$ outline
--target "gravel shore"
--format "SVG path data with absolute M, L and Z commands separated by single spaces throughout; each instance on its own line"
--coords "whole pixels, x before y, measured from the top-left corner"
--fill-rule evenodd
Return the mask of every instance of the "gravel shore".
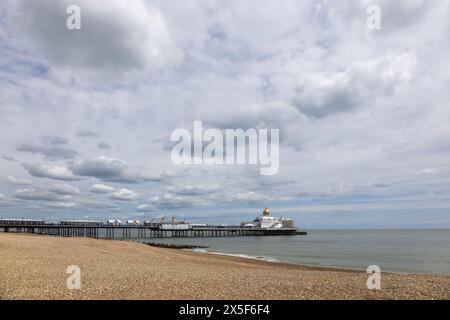
M 319 268 L 268 262 L 180 250 L 153 247 L 129 241 L 118 241 L 81 238 L 65 238 L 20 234 L 10 234 L 0 233 L 0 299 L 448 299 L 450 294 L 450 277 L 439 275 L 422 275 L 382 273 L 381 290 L 367 290 L 366 283 L 368 275 L 364 272 L 336 269 Z M 69 265 L 78 265 L 81 270 L 81 290 L 68 290 L 66 284 L 68 275 L 66 271 Z

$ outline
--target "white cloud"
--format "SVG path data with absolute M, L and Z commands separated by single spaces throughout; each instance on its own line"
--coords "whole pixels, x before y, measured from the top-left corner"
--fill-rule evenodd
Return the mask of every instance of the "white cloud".
M 69 209 L 76 208 L 76 203 L 72 202 L 53 202 L 55 203 L 51 203 L 47 204 L 47 207 L 51 208 L 60 209 Z
M 297 87 L 294 103 L 301 112 L 307 115 L 319 118 L 332 114 L 370 106 L 380 97 L 385 97 L 390 95 L 399 86 L 408 81 L 412 78 L 414 70 L 417 64 L 417 60 L 414 52 L 406 52 L 397 55 L 390 53 L 378 60 L 360 61 L 345 70 L 327 74 L 321 72 L 308 75 L 301 80 L 301 84 Z
M 56 165 L 38 164 L 24 164 L 23 167 L 27 170 L 29 174 L 35 177 L 53 179 L 57 180 L 72 181 L 81 180 L 84 178 L 76 176 L 69 170 L 65 167 Z
M 191 196 L 198 196 L 212 193 L 216 192 L 220 190 L 220 187 L 217 185 L 207 185 L 209 186 L 197 185 L 194 186 L 190 185 L 187 185 L 183 186 L 176 186 L 167 187 L 166 190 L 170 192 L 178 195 Z
M 5 178 L 5 182 L 6 182 L 10 184 L 17 185 L 30 185 L 32 184 L 31 180 L 22 178 L 16 178 L 15 176 L 9 175 Z
M 227 197 L 226 200 L 232 203 L 237 203 L 235 202 L 244 203 L 257 203 L 261 205 L 263 205 L 269 202 L 278 201 L 284 201 L 289 200 L 289 197 L 277 196 L 267 195 L 257 192 L 249 191 L 251 192 L 240 192 L 236 194 L 232 194 Z
M 95 193 L 105 194 L 114 192 L 116 189 L 113 187 L 101 184 L 93 184 L 89 189 L 90 192 Z
M 152 206 L 147 204 L 141 204 L 136 207 L 137 211 L 142 212 L 151 212 L 155 210 L 156 209 Z
M 125 189 L 121 189 L 112 193 L 109 197 L 114 200 L 123 201 L 133 201 L 137 199 L 139 195 L 131 190 Z
M 65 184 L 53 184 L 49 189 L 51 192 L 62 195 L 72 195 L 79 194 L 80 192 L 80 190 L 76 187 Z

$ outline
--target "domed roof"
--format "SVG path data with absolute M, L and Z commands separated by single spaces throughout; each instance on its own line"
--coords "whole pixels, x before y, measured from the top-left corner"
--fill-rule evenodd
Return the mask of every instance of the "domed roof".
M 266 216 L 270 214 L 270 210 L 266 207 L 265 208 L 263 211 L 263 215 Z

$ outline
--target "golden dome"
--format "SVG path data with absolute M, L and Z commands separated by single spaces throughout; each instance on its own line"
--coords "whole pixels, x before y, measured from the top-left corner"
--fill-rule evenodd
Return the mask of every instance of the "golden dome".
M 264 216 L 268 216 L 270 213 L 270 211 L 266 206 L 264 210 L 263 209 L 263 214 Z

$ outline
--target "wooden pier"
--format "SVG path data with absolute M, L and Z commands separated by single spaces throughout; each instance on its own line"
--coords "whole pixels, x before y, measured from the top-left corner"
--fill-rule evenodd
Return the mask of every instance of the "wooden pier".
M 10 225 L 12 224 L 4 225 L 0 223 L 0 231 L 6 232 L 27 233 L 66 237 L 89 237 L 94 238 L 117 239 L 159 238 L 206 237 L 221 237 L 244 236 L 273 236 L 296 235 L 306 235 L 306 232 L 293 228 L 270 229 L 256 228 L 230 227 L 210 227 L 194 228 L 178 230 L 165 230 L 147 226 L 110 226 L 106 225 L 96 226 L 86 226 L 50 224 L 38 225 Z

